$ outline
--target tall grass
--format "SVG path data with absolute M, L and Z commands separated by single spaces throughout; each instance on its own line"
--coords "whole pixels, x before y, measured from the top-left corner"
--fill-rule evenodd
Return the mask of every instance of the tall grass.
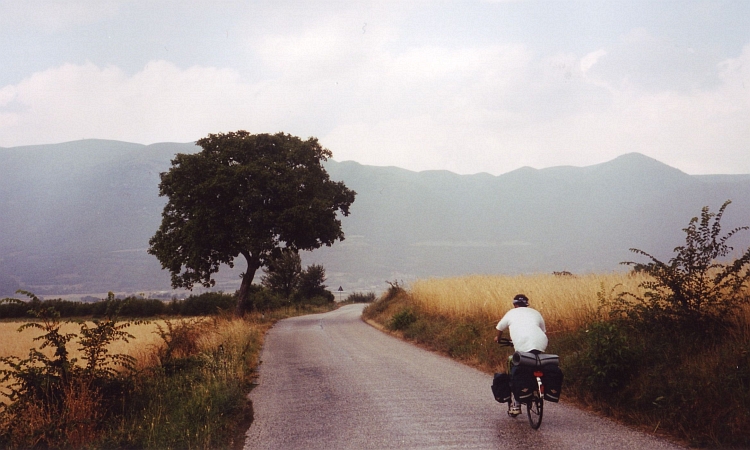
M 516 294 L 523 293 L 529 297 L 532 307 L 541 312 L 551 332 L 571 330 L 578 329 L 599 311 L 601 296 L 609 296 L 615 291 L 627 290 L 633 292 L 638 292 L 640 283 L 645 279 L 644 275 L 611 272 L 607 274 L 565 275 L 542 274 L 530 275 L 506 276 L 477 275 L 451 278 L 418 280 L 413 283 L 409 291 L 414 304 L 427 314 L 443 316 L 452 319 L 464 319 L 471 318 L 495 324 L 512 306 L 512 299 Z
M 258 316 L 249 316 L 243 320 L 230 318 L 215 318 L 211 320 L 167 322 L 161 331 L 164 341 L 161 345 L 141 355 L 140 365 L 146 375 L 138 379 L 134 390 L 128 398 L 128 407 L 119 420 L 111 422 L 104 440 L 107 446 L 145 448 L 224 448 L 233 446 L 241 437 L 235 430 L 248 426 L 252 416 L 245 395 L 251 386 L 263 335 L 272 322 Z
M 62 382 L 62 393 L 39 401 L 17 401 L 0 408 L 0 448 L 129 448 L 152 449 L 195 448 L 201 449 L 236 448 L 244 443 L 244 434 L 252 421 L 252 408 L 246 397 L 253 385 L 264 334 L 278 320 L 286 317 L 329 310 L 335 306 L 296 305 L 262 313 L 247 314 L 243 319 L 227 316 L 173 320 L 158 320 L 149 324 L 133 325 L 128 330 L 133 337 L 128 343 L 113 342 L 108 351 L 128 354 L 136 358 L 133 372 L 126 370 L 111 383 L 99 384 L 78 377 L 79 371 L 70 371 L 77 376 L 69 381 Z M 24 356 L 33 347 L 40 347 L 31 328 L 17 334 L 19 323 L 5 324 L 3 339 L 15 345 L 2 347 L 6 354 Z M 60 333 L 67 334 L 76 332 L 76 324 L 60 323 Z M 73 339 L 68 342 L 70 361 L 80 355 Z

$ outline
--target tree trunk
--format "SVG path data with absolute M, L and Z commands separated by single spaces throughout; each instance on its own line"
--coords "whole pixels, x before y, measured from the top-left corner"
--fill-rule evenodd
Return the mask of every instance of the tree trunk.
M 241 253 L 245 258 L 247 262 L 247 269 L 242 279 L 241 285 L 238 294 L 236 311 L 236 315 L 241 317 L 252 308 L 249 297 L 250 292 L 250 288 L 256 272 L 260 266 L 260 261 L 258 257 L 254 257 L 249 253 L 243 251 Z

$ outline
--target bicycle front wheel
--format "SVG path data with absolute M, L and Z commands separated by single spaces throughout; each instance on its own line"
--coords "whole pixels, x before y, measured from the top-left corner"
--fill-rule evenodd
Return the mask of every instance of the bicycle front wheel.
M 538 391 L 536 391 L 527 405 L 527 413 L 531 427 L 536 430 L 540 427 L 542 421 L 543 413 L 543 398 L 540 396 Z

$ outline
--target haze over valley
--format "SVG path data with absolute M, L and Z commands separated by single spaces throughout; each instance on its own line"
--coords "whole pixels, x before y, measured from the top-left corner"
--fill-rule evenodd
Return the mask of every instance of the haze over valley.
M 673 248 L 684 243 L 683 227 L 707 205 L 715 212 L 727 198 L 733 200 L 722 221 L 723 231 L 750 224 L 750 175 L 690 175 L 638 153 L 628 153 L 606 163 L 585 167 L 523 168 L 497 176 L 487 174 L 461 175 L 445 171 L 414 172 L 394 167 L 367 166 L 350 161 L 325 163 L 332 180 L 341 180 L 358 193 L 349 217 L 342 219 L 346 240 L 303 255 L 303 264 L 324 264 L 330 289 L 341 287 L 346 291 L 382 291 L 388 281 L 408 282 L 417 278 L 475 274 L 507 274 L 564 271 L 575 273 L 628 270 L 618 263 L 639 258 L 627 249 L 636 247 L 668 260 Z M 63 144 L 0 148 L 0 295 L 11 295 L 18 287 L 45 296 L 123 292 L 170 291 L 168 272 L 162 270 L 156 258 L 146 253 L 148 241 L 158 227 L 165 199 L 158 196 L 159 173 L 168 170 L 173 155 L 198 151 L 196 145 L 169 143 L 145 145 L 103 140 L 83 140 Z M 245 261 L 240 258 L 235 269 L 223 268 L 216 277 L 218 290 L 237 290 Z M 750 245 L 749 233 L 740 233 L 729 241 L 739 251 Z

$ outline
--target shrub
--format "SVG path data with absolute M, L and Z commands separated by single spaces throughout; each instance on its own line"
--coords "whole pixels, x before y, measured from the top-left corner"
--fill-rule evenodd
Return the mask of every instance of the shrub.
M 134 359 L 128 355 L 108 353 L 107 345 L 120 340 L 126 341 L 133 336 L 123 331 L 131 323 L 119 323 L 112 316 L 104 321 L 94 321 L 94 325 L 80 324 L 80 335 L 61 332 L 60 313 L 53 308 L 44 304 L 30 292 L 21 292 L 31 298 L 29 304 L 38 321 L 24 324 L 19 329 L 35 328 L 45 333 L 34 339 L 41 341 L 40 350 L 49 347 L 55 350 L 51 358 L 35 348 L 30 349 L 28 357 L 24 359 L 13 356 L 0 357 L 0 362 L 6 367 L 0 370 L 0 383 L 8 383 L 7 397 L 12 401 L 0 411 L 0 444 L 16 447 L 78 447 L 91 441 L 103 418 L 102 411 L 107 409 L 115 399 L 111 394 L 119 391 L 125 379 L 134 369 Z M 86 365 L 78 366 L 76 358 L 69 358 L 67 345 L 77 337 Z M 2 302 L 21 302 L 16 299 L 6 299 Z M 117 365 L 126 370 L 121 372 L 116 369 Z
M 644 296 L 626 292 L 619 296 L 613 304 L 613 311 L 630 319 L 633 324 L 649 328 L 658 326 L 681 330 L 699 336 L 704 336 L 726 326 L 731 312 L 750 300 L 745 292 L 750 275 L 750 249 L 746 250 L 742 256 L 731 263 L 720 261 L 733 250 L 726 241 L 739 231 L 749 230 L 747 226 L 735 228 L 722 237 L 720 220 L 731 201 L 726 201 L 716 213 L 710 213 L 707 206 L 702 209 L 701 217 L 692 217 L 686 229 L 686 245 L 675 247 L 675 256 L 666 263 L 639 249 L 630 249 L 635 253 L 648 257 L 651 261 L 646 264 L 624 262 L 649 275 L 653 278 L 640 284 L 645 291 Z
M 304 303 L 308 305 L 315 306 L 324 306 L 333 302 L 332 293 L 331 296 L 323 295 L 314 296 L 314 297 L 306 299 Z
M 606 394 L 622 388 L 638 369 L 638 359 L 636 351 L 630 346 L 628 336 L 616 322 L 594 322 L 579 333 L 578 342 L 582 349 L 570 360 L 570 364 L 574 369 L 570 372 L 575 374 L 581 383 L 590 390 L 602 394 Z
M 198 340 L 202 332 L 196 320 L 184 320 L 176 321 L 165 320 L 165 326 L 157 325 L 157 333 L 163 341 L 164 345 L 158 348 L 156 353 L 160 366 L 169 374 L 180 371 L 194 364 L 195 362 L 192 357 L 198 352 Z
M 172 301 L 169 308 L 173 314 L 184 316 L 201 316 L 212 315 L 227 311 L 233 310 L 236 306 L 236 297 L 232 295 L 221 292 L 208 292 L 198 295 L 192 295 L 183 300 L 176 300 Z
M 392 305 L 396 305 L 402 300 L 408 304 L 412 301 L 409 296 L 403 288 L 399 286 L 398 282 L 387 282 L 390 287 L 381 297 L 367 306 L 363 311 L 363 318 L 378 320 L 384 323 L 388 321 L 392 316 L 393 312 L 391 310 Z
M 255 310 L 262 311 L 267 311 L 285 306 L 290 304 L 289 298 L 285 298 L 269 289 L 261 286 L 251 285 L 250 288 L 250 292 L 248 296 L 248 302 Z
M 320 305 L 323 299 L 329 303 L 335 300 L 334 294 L 327 290 L 324 283 L 326 279 L 325 268 L 321 265 L 312 264 L 304 270 L 301 269 L 301 259 L 297 251 L 292 249 L 280 249 L 270 261 L 265 270 L 265 274 L 261 280 L 261 286 L 269 290 L 284 299 L 297 303 L 307 303 L 311 305 Z
M 353 303 L 371 303 L 375 301 L 376 297 L 375 293 L 371 292 L 365 294 L 365 293 L 354 292 L 348 296 L 345 301 Z
M 398 312 L 394 314 L 392 318 L 388 324 L 388 328 L 392 330 L 404 330 L 417 321 L 417 317 L 413 310 L 407 307 Z

